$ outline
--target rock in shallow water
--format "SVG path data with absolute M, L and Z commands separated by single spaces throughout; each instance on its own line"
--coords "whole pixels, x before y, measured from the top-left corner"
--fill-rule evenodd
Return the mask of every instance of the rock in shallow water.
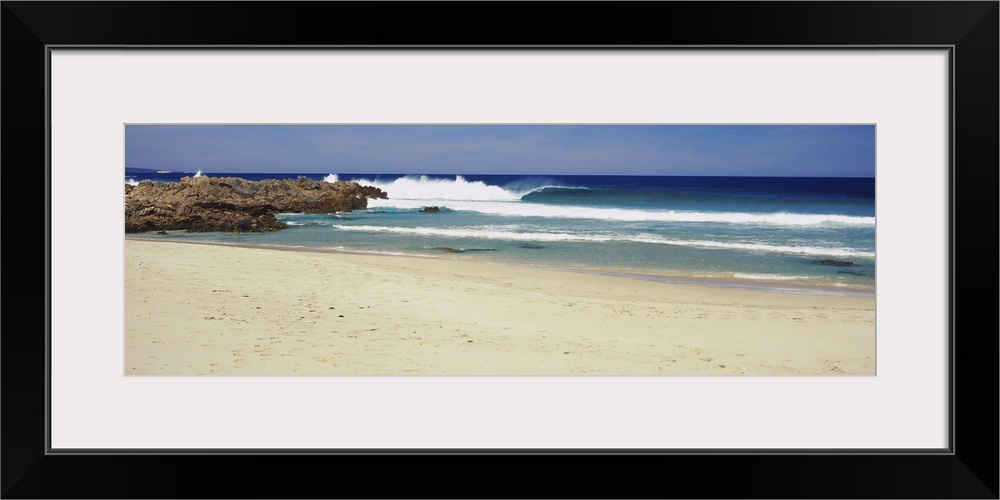
M 815 261 L 816 263 L 825 265 L 838 266 L 851 266 L 855 263 L 848 261 L 843 261 L 831 259 L 825 259 L 823 260 Z

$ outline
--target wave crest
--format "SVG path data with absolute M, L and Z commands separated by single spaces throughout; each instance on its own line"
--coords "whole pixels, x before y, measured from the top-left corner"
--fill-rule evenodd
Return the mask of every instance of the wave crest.
M 529 179 L 514 182 L 505 187 L 489 184 L 482 181 L 469 181 L 460 174 L 453 179 L 437 179 L 422 175 L 418 176 L 404 176 L 388 182 L 364 179 L 356 179 L 359 184 L 377 187 L 388 193 L 391 200 L 422 201 L 469 201 L 492 202 L 517 202 L 526 194 L 553 186 L 545 182 L 534 182 Z

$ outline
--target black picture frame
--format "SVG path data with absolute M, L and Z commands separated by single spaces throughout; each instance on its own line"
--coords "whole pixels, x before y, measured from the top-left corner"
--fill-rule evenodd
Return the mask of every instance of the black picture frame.
M 5 220 L 14 228 L 2 250 L 9 269 L 44 270 L 44 279 L 21 279 L 4 294 L 6 328 L 2 335 L 2 494 L 4 498 L 189 497 L 488 497 L 889 498 L 998 498 L 997 316 L 994 309 L 970 305 L 981 298 L 991 305 L 996 289 L 998 170 L 998 39 L 999 2 L 732 2 L 554 3 L 549 10 L 536 3 L 123 2 L 6 2 L 2 2 L 2 164 L 6 179 Z M 950 47 L 952 64 L 951 263 L 951 448 L 948 453 L 742 454 L 706 453 L 672 454 L 477 453 L 241 454 L 49 454 L 46 437 L 47 415 L 49 236 L 41 214 L 48 214 L 47 157 L 47 46 L 124 46 L 309 46 L 608 47 L 828 47 Z M 573 477 L 564 476 L 554 465 L 569 466 Z

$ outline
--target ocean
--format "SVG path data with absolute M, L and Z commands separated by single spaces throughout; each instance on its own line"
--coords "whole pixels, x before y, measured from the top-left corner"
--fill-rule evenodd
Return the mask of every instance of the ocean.
M 670 282 L 841 295 L 875 295 L 875 178 L 505 175 L 270 174 L 208 173 L 204 175 L 250 179 L 307 177 L 316 180 L 345 180 L 378 187 L 388 194 L 389 200 L 369 200 L 368 210 L 333 214 L 278 214 L 290 227 L 273 233 L 189 233 L 174 230 L 165 236 L 148 233 L 128 237 L 180 240 L 245 245 L 275 246 L 482 261 L 610 274 Z M 194 173 L 125 169 L 125 182 L 175 182 Z M 427 207 L 437 207 L 439 212 L 420 212 Z

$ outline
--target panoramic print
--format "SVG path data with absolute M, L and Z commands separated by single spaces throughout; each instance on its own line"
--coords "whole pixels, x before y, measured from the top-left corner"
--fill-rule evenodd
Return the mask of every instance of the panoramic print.
M 536 376 L 611 375 L 644 376 L 876 375 L 875 289 L 876 279 L 875 126 L 869 125 L 135 125 L 125 125 L 124 191 L 125 273 L 124 374 L 129 375 L 439 375 Z

